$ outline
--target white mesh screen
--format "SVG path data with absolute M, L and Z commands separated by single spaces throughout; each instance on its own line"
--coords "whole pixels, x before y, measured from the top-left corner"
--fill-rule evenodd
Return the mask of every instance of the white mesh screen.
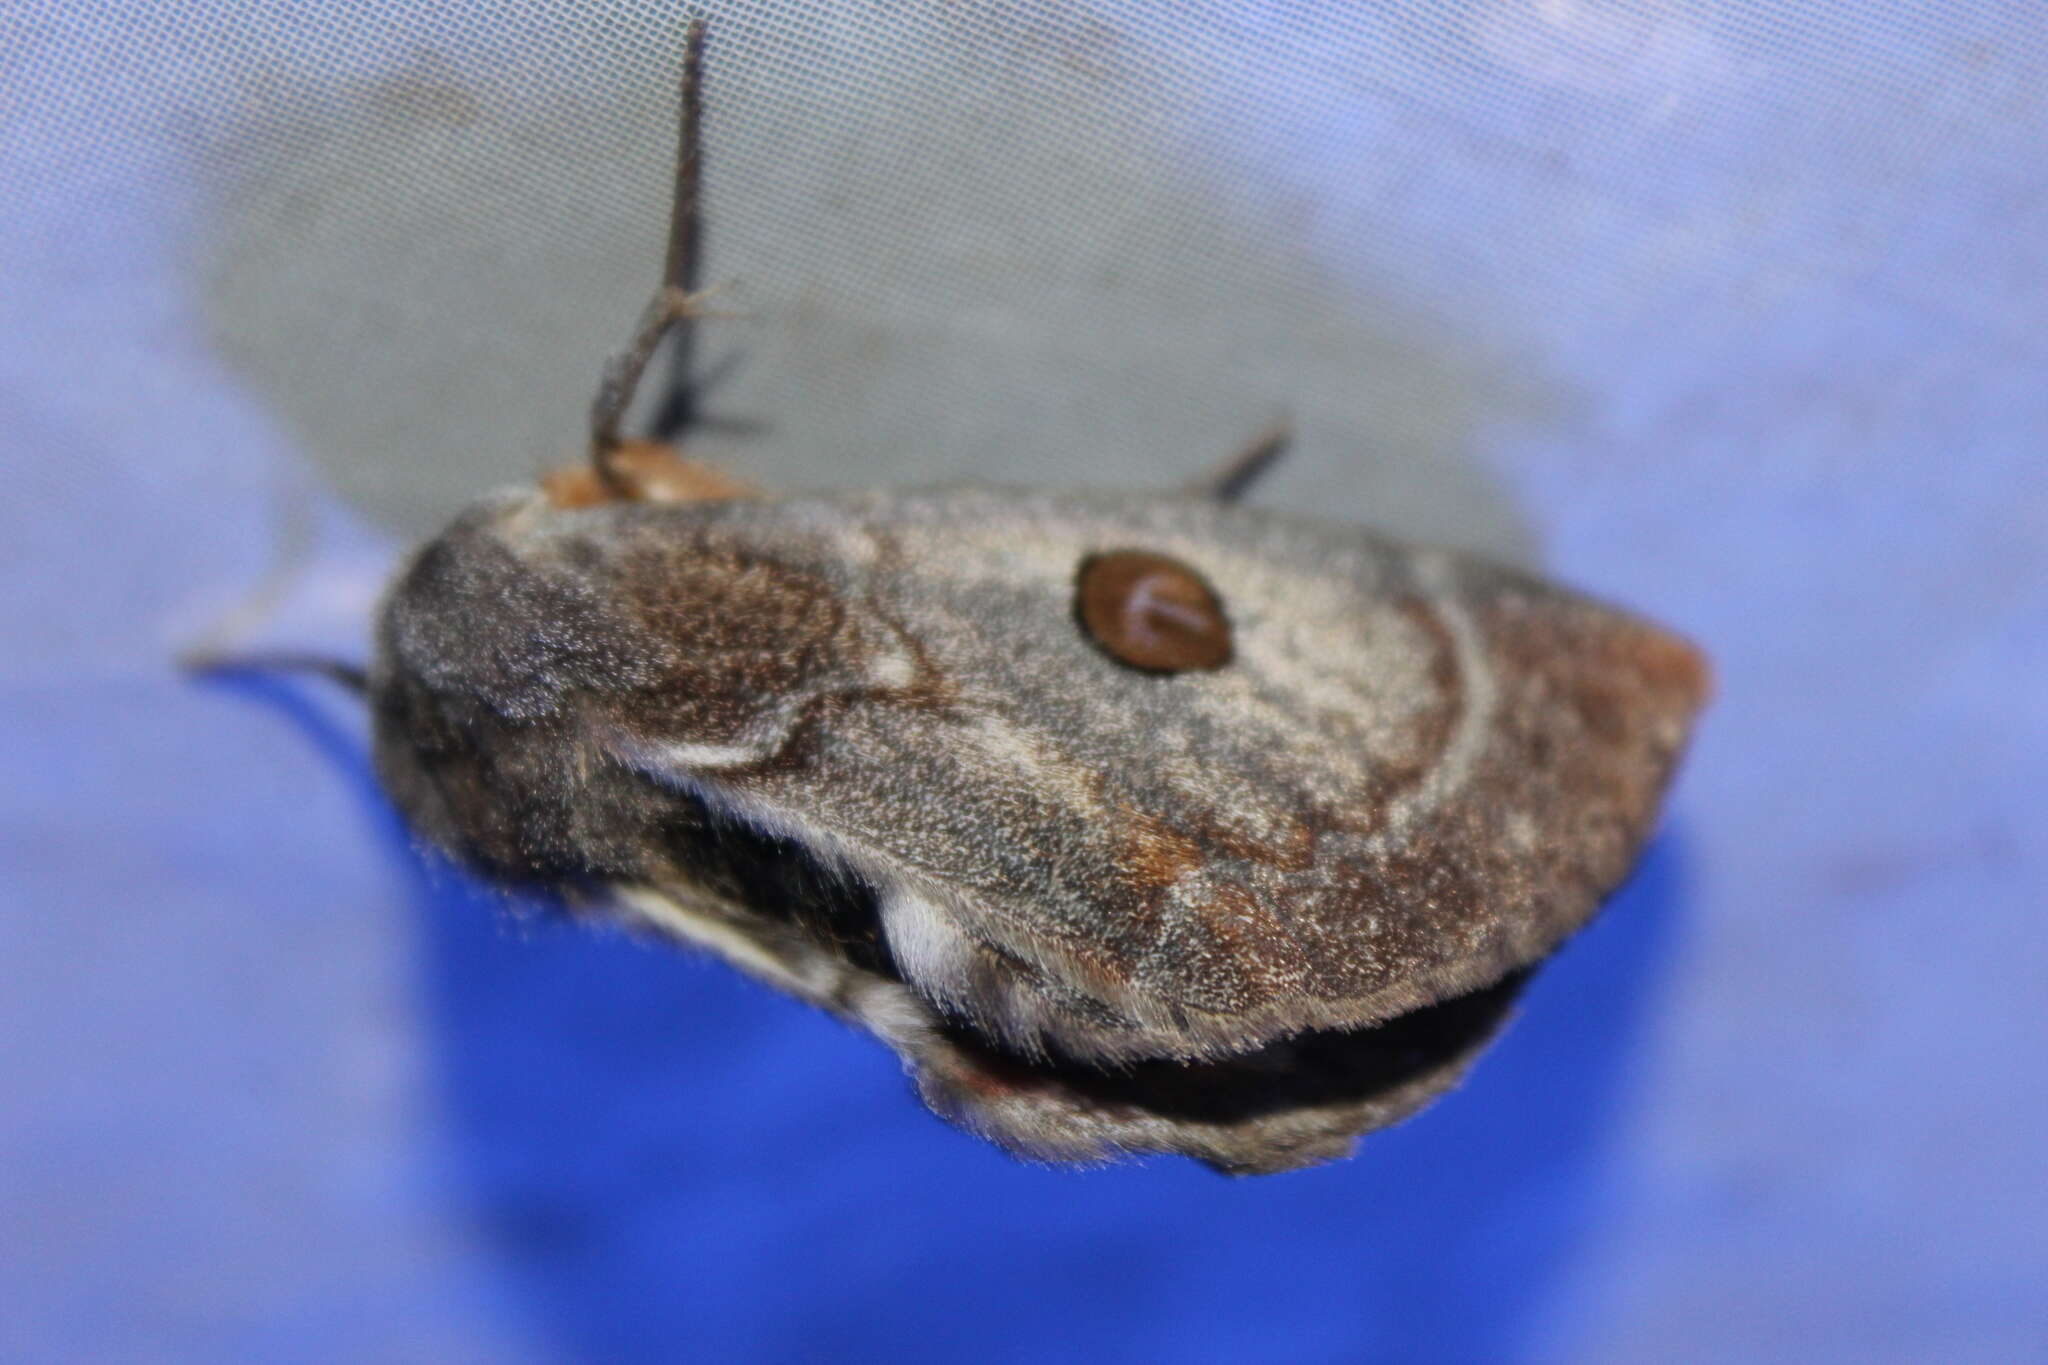
M 2048 13 L 2034 0 L 1035 0 L 913 3 L 709 2 L 707 273 L 736 317 L 704 325 L 711 416 L 690 449 L 771 488 L 950 480 L 1173 485 L 1285 415 L 1299 440 L 1260 500 L 1551 566 L 1704 639 L 1726 680 L 1673 816 L 1686 846 L 1683 933 L 1616 978 L 1657 984 L 1593 1167 L 1626 1169 L 1638 1198 L 1586 1242 L 1582 1317 L 1546 1319 L 1557 1358 L 1813 1358 L 1816 1341 L 1858 1357 L 2017 1359 L 2040 1345 L 2038 1107 L 2016 1076 L 2040 1050 L 2038 986 L 2011 980 L 2038 930 L 2048 583 Z M 44 1272 L 135 1280 L 104 1247 L 158 1218 L 160 1191 L 181 1258 L 219 1246 L 203 1287 L 146 1276 L 144 1328 L 92 1335 L 92 1293 L 40 1289 L 1 1306 L 38 1358 L 163 1354 L 184 1311 L 271 1314 L 333 1290 L 278 1279 L 265 1242 L 210 1241 L 207 1208 L 254 1183 L 213 1167 L 214 1131 L 165 1118 L 194 1094 L 344 1163 L 433 1125 L 433 1105 L 332 1040 L 409 1056 L 434 1026 L 406 1013 L 391 860 L 298 737 L 172 678 L 164 662 L 286 558 L 301 570 L 265 631 L 360 657 L 368 599 L 397 551 L 479 492 L 579 457 L 592 383 L 654 285 L 665 228 L 682 5 L 622 0 L 0 0 L 0 498 L 7 872 L 26 905 L 0 955 L 29 967 L 0 1004 L 0 1035 L 67 1040 L 9 1092 L 4 1128 L 53 1165 L 6 1187 L 64 1226 L 130 1167 L 119 1134 L 180 1158 L 91 1240 L 51 1240 Z M 279 1205 L 338 1245 L 382 1246 L 296 1184 Z M 1428 1358 L 1412 1341 L 1359 1329 L 1304 1353 Z M 432 1276 L 436 1328 L 472 1345 L 484 1314 Z M 262 1065 L 193 1073 L 204 1046 L 262 1048 Z M 1538 982 L 1529 1018 L 1569 1027 L 1574 1006 Z M 1535 1214 L 1486 1244 L 1547 1245 Z M 455 1258 L 438 1222 L 405 1245 Z M 1476 1253 L 1447 1270 L 1481 1284 L 1495 1263 Z

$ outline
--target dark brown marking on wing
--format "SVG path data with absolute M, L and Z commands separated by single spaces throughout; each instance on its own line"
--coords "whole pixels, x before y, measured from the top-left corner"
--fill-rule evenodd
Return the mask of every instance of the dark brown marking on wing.
M 1159 817 L 1127 804 L 1115 806 L 1112 816 L 1117 847 L 1113 862 L 1120 875 L 1118 891 L 1135 891 L 1154 901 L 1188 874 L 1198 871 L 1211 860 L 1199 842 L 1169 828 Z
M 1076 613 L 1087 637 L 1112 659 L 1139 671 L 1164 674 L 1221 668 L 1232 659 L 1232 630 L 1215 590 L 1195 569 L 1167 556 L 1145 550 L 1119 549 L 1090 556 L 1081 564 L 1076 583 Z
M 787 695 L 836 661 L 831 655 L 847 613 L 832 585 L 820 576 L 708 544 L 686 555 L 655 547 L 638 547 L 621 557 L 617 578 L 631 610 L 650 636 L 666 646 L 671 683 L 710 697 L 746 692 L 757 696 Z
M 1383 824 L 1388 806 L 1425 782 L 1443 757 L 1466 706 L 1467 690 L 1460 672 L 1455 638 L 1433 605 L 1417 597 L 1403 597 L 1392 604 L 1394 610 L 1416 627 L 1429 641 L 1433 652 L 1427 669 L 1431 701 L 1414 719 L 1406 750 L 1393 756 L 1375 776 L 1371 825 L 1376 828 Z

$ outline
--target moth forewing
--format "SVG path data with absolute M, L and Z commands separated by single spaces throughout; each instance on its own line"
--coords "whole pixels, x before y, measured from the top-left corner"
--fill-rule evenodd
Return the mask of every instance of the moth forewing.
M 1443 1093 L 1500 1026 L 1530 969 L 1592 915 L 1640 850 L 1707 684 L 1699 653 L 1658 627 L 1560 588 L 1476 560 L 1232 504 L 1285 439 L 1275 430 L 1185 490 L 1147 494 L 1053 494 L 971 488 L 772 498 L 618 429 L 656 346 L 698 318 L 696 218 L 703 27 L 687 36 L 675 215 L 661 288 L 599 389 L 587 466 L 478 504 L 415 556 L 384 601 L 370 683 L 379 773 L 416 830 L 493 879 L 593 896 L 870 1030 L 900 1053 L 932 1108 L 1017 1153 L 1067 1162 L 1168 1151 L 1247 1173 L 1325 1161 Z
M 387 605 L 381 696 L 391 785 L 402 803 L 500 878 L 628 887 L 634 906 L 720 907 L 686 935 L 874 1029 L 906 1053 L 928 1097 L 976 1129 L 1032 1153 L 1181 1150 L 1236 1168 L 1264 1168 L 1257 1133 L 1321 1160 L 1330 1143 L 1299 1144 L 1310 1114 L 1347 1137 L 1403 1114 L 1450 1082 L 1505 1012 L 1513 980 L 1592 914 L 1645 838 L 1705 678 L 1689 646 L 1633 617 L 1513 573 L 1356 531 L 1186 497 L 958 490 L 560 509 L 542 495 L 485 506 L 422 555 Z M 1234 617 L 1236 652 L 1228 666 L 1164 673 L 1122 664 L 1075 623 L 1076 574 L 1098 546 L 1134 544 L 1203 573 Z M 1201 1104 L 1233 1112 L 1228 1158 Z

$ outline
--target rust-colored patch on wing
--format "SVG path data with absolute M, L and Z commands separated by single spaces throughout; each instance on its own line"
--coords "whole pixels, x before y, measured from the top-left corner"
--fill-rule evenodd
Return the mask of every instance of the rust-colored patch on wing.
M 1634 640 L 1634 650 L 1637 669 L 1648 686 L 1659 693 L 1680 698 L 1695 713 L 1711 700 L 1714 692 L 1714 677 L 1711 663 L 1703 651 L 1687 639 L 1659 628 L 1647 627 Z
M 1196 836 L 1202 846 L 1221 856 L 1286 872 L 1299 872 L 1308 869 L 1315 858 L 1317 813 L 1303 804 L 1295 818 L 1284 820 L 1265 837 L 1239 823 L 1227 822 L 1214 811 L 1202 809 Z
M 1489 621 L 1488 637 L 1505 661 L 1504 679 L 1538 685 L 1553 703 L 1562 703 L 1580 725 L 1579 742 L 1593 741 L 1594 748 L 1571 755 L 1553 753 L 1555 759 L 1603 769 L 1640 793 L 1634 813 L 1647 818 L 1693 719 L 1711 691 L 1710 670 L 1704 655 L 1690 642 L 1658 626 L 1620 613 L 1583 608 L 1551 613 L 1541 623 L 1522 613 L 1502 614 Z M 1567 732 L 1554 735 L 1562 743 L 1574 738 Z
M 1116 818 L 1120 847 L 1116 866 L 1133 888 L 1146 893 L 1148 902 L 1188 874 L 1201 868 L 1209 858 L 1199 843 L 1169 828 L 1154 816 L 1125 804 L 1117 809 Z
M 1200 963 L 1200 969 L 1181 978 L 1176 995 L 1181 1003 L 1228 1016 L 1258 1009 L 1279 996 L 1297 991 L 1310 979 L 1311 967 L 1300 945 L 1276 917 L 1274 909 L 1242 885 L 1229 882 L 1213 883 L 1193 920 L 1181 934 L 1172 934 L 1176 955 Z
M 1707 663 L 1691 643 L 1646 621 L 1588 603 L 1559 602 L 1517 594 L 1505 597 L 1480 614 L 1481 628 L 1496 662 L 1501 694 L 1498 745 L 1492 768 L 1519 808 L 1535 816 L 1541 829 L 1530 855 L 1532 883 L 1549 888 L 1552 906 L 1592 902 L 1618 882 L 1654 823 L 1657 807 L 1709 688 Z

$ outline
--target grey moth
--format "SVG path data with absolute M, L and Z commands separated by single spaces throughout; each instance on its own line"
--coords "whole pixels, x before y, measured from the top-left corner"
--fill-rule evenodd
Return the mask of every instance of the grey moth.
M 1497 1030 L 1531 969 L 1592 916 L 1638 855 L 1708 684 L 1702 656 L 1660 627 L 1557 586 L 1470 558 L 1240 505 L 1235 497 L 1275 449 L 1269 442 L 1188 489 L 1124 494 L 957 488 L 771 497 L 618 432 L 620 413 L 658 343 L 693 315 L 702 23 L 687 35 L 677 202 L 666 283 L 599 391 L 589 466 L 478 503 L 412 557 L 383 602 L 368 686 L 380 778 L 420 836 L 501 884 L 549 889 L 708 949 L 769 984 L 868 1030 L 895 1050 L 932 1110 L 1020 1155 L 1065 1163 L 1174 1152 L 1238 1173 L 1278 1172 L 1346 1154 L 1358 1136 L 1413 1113 L 1449 1088 Z

